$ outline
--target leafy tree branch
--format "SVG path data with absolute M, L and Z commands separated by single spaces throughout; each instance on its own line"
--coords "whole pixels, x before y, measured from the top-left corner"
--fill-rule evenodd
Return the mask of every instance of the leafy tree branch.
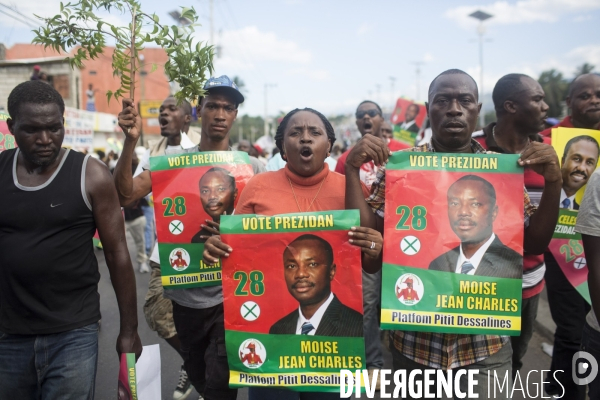
M 95 59 L 105 51 L 107 37 L 115 40 L 115 49 L 112 56 L 113 75 L 119 76 L 120 82 L 119 88 L 107 91 L 107 99 L 123 97 L 129 91 L 129 97 L 133 99 L 136 85 L 136 74 L 141 68 L 140 53 L 148 44 L 155 44 L 163 48 L 169 57 L 164 66 L 164 70 L 170 82 L 176 82 L 181 90 L 174 96 L 180 101 L 185 99 L 193 101 L 204 94 L 203 85 L 213 71 L 213 47 L 198 42 L 194 45 L 193 31 L 198 17 L 194 9 L 182 7 L 181 16 L 193 22 L 185 27 L 161 24 L 157 15 L 143 12 L 139 0 L 81 0 L 66 4 L 60 3 L 60 13 L 50 18 L 36 17 L 44 22 L 43 26 L 34 31 L 35 35 L 33 42 L 53 49 L 58 52 L 62 51 L 68 53 L 70 49 L 76 47 L 75 51 L 67 58 L 72 68 L 81 68 L 86 60 Z M 124 26 L 113 25 L 97 16 L 98 11 L 116 12 L 130 16 L 131 22 Z

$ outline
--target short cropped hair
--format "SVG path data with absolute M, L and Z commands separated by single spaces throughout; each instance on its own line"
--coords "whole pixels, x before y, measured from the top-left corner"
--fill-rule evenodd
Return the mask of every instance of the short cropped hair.
M 41 105 L 50 104 L 56 104 L 59 108 L 61 115 L 64 115 L 65 107 L 64 101 L 60 94 L 50 85 L 38 80 L 26 81 L 16 86 L 11 92 L 8 98 L 8 111 L 11 119 L 16 120 L 17 118 L 22 104 L 37 104 Z
M 571 138 L 565 145 L 564 152 L 562 157 L 563 161 L 566 157 L 569 151 L 571 146 L 575 143 L 580 141 L 585 140 L 594 144 L 597 148 L 599 153 L 600 153 L 600 148 L 599 144 L 596 139 L 588 135 L 582 135 Z
M 357 111 L 359 107 L 364 104 L 369 103 L 373 104 L 378 110 L 381 116 L 383 116 L 383 113 L 381 107 L 375 102 L 371 100 L 363 100 L 357 107 Z
M 524 90 L 524 86 L 522 82 L 523 77 L 533 79 L 526 74 L 512 73 L 500 78 L 493 89 L 492 98 L 496 112 L 503 112 L 504 103 L 509 100 L 515 100 L 514 97 L 515 93 Z
M 213 167 L 205 172 L 205 174 L 200 178 L 199 183 L 201 182 L 201 181 L 207 174 L 215 172 L 223 173 L 227 178 L 232 188 L 235 189 L 236 187 L 235 177 L 231 174 L 231 172 L 223 168 L 219 167 Z
M 332 266 L 334 261 L 334 255 L 332 247 L 327 241 L 320 237 L 312 234 L 305 234 L 300 236 L 288 244 L 286 248 L 297 242 L 309 240 L 314 240 L 318 242 L 322 245 L 327 264 L 328 266 Z
M 301 111 L 305 111 L 310 112 L 318 116 L 324 124 L 327 136 L 330 141 L 330 145 L 329 150 L 331 150 L 336 139 L 334 128 L 325 116 L 319 112 L 311 108 L 306 108 L 300 109 L 296 108 L 288 113 L 283 119 L 276 130 L 275 141 L 277 148 L 281 151 L 282 156 L 285 154 L 283 150 L 283 145 L 284 133 L 288 123 L 292 116 L 296 113 Z
M 471 181 L 480 182 L 483 184 L 486 194 L 490 197 L 492 201 L 492 205 L 496 205 L 496 193 L 495 189 L 491 183 L 485 179 L 475 175 L 465 175 L 456 181 L 448 188 L 448 193 L 452 187 L 456 184 L 462 181 Z
M 475 86 L 476 90 L 476 98 L 479 99 L 478 94 L 478 87 L 476 81 L 467 73 L 459 69 L 450 69 L 441 73 L 437 76 L 434 79 L 431 83 L 428 90 L 428 97 L 431 96 L 431 93 L 434 85 L 437 79 L 442 76 L 447 75 L 455 75 L 459 74 L 468 76 L 471 79 Z

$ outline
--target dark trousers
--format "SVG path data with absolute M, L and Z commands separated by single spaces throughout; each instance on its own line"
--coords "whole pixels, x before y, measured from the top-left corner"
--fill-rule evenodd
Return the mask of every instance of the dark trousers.
M 511 342 L 513 351 L 512 360 L 512 377 L 514 382 L 516 373 L 524 366 L 522 361 L 527 351 L 528 346 L 533 334 L 533 328 L 537 315 L 539 299 L 539 294 L 538 294 L 530 298 L 522 300 L 521 321 L 521 332 L 519 336 L 511 336 Z
M 600 332 L 595 330 L 587 323 L 585 323 L 582 334 L 581 343 L 581 350 L 585 351 L 591 354 L 596 360 L 600 360 Z M 589 391 L 588 394 L 590 400 L 596 400 L 600 399 L 600 380 L 598 377 L 588 384 Z M 564 399 L 569 399 L 565 393 Z M 585 385 L 581 387 L 585 389 Z
M 547 269 L 545 274 L 550 312 L 557 327 L 554 336 L 554 346 L 550 372 L 547 377 L 546 392 L 561 394 L 564 386 L 564 399 L 585 400 L 585 386 L 577 385 L 572 381 L 572 357 L 579 349 L 581 345 L 581 337 L 587 314 L 591 307 L 586 301 L 569 282 L 552 254 L 546 252 L 545 261 Z M 554 374 L 559 370 L 565 371 Z
M 207 400 L 235 400 L 237 396 L 237 389 L 229 389 L 229 372 L 225 341 L 223 304 L 204 309 L 197 309 L 185 307 L 173 302 L 173 315 L 175 326 L 181 342 L 181 351 L 184 356 L 184 363 L 187 374 L 197 391 Z
M 340 394 L 338 393 L 301 392 L 295 392 L 288 390 L 276 388 L 250 387 L 249 390 L 249 400 L 331 400 L 340 399 Z

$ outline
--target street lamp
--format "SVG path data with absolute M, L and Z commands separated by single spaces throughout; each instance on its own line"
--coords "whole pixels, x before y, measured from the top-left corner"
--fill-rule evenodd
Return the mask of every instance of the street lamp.
M 276 84 L 270 83 L 265 83 L 264 88 L 264 135 L 267 136 L 269 135 L 269 131 L 268 112 L 268 104 L 267 100 L 268 96 L 267 94 L 269 88 L 273 88 L 277 86 Z
M 479 24 L 477 30 L 479 38 L 479 47 L 480 69 L 480 83 L 479 85 L 481 96 L 483 96 L 483 86 L 484 88 L 483 79 L 483 36 L 485 32 L 485 28 L 482 22 L 494 16 L 479 10 L 478 10 L 469 15 L 469 16 L 478 20 L 479 20 Z M 484 118 L 484 114 L 482 111 L 480 114 L 480 124 L 483 129 L 485 121 Z
M 174 11 L 170 11 L 168 14 L 181 26 L 186 26 L 191 24 L 193 22 L 188 19 L 189 18 L 182 17 L 181 13 L 179 11 L 175 10 Z

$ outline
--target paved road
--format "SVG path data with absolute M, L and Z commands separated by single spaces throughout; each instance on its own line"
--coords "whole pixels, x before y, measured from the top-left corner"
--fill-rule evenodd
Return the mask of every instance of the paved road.
M 96 383 L 96 400 L 116 400 L 117 392 L 118 359 L 115 348 L 115 341 L 118 334 L 119 325 L 117 304 L 102 251 L 96 250 L 100 268 L 101 276 L 99 291 L 101 298 L 102 321 L 100 334 L 99 351 L 99 359 Z M 148 328 L 142 310 L 144 299 L 148 286 L 149 274 L 142 274 L 136 271 L 137 296 L 138 302 L 139 334 L 144 345 L 160 343 L 161 355 L 162 398 L 166 400 L 172 399 L 172 394 L 177 383 L 179 369 L 182 361 L 176 352 Z M 551 358 L 541 351 L 541 343 L 548 340 L 536 333 L 530 343 L 529 350 L 525 359 L 523 371 L 524 379 L 527 372 L 536 370 L 529 375 L 529 394 L 516 391 L 513 399 L 541 398 L 540 394 L 536 392 L 541 385 L 542 378 L 539 371 L 549 368 Z M 247 388 L 239 391 L 238 400 L 247 400 Z M 386 351 L 386 368 L 391 368 L 391 356 Z M 193 400 L 198 399 L 198 394 L 194 391 L 188 399 Z M 130 236 L 128 238 L 129 249 L 133 249 Z M 361 398 L 367 398 L 364 394 Z

